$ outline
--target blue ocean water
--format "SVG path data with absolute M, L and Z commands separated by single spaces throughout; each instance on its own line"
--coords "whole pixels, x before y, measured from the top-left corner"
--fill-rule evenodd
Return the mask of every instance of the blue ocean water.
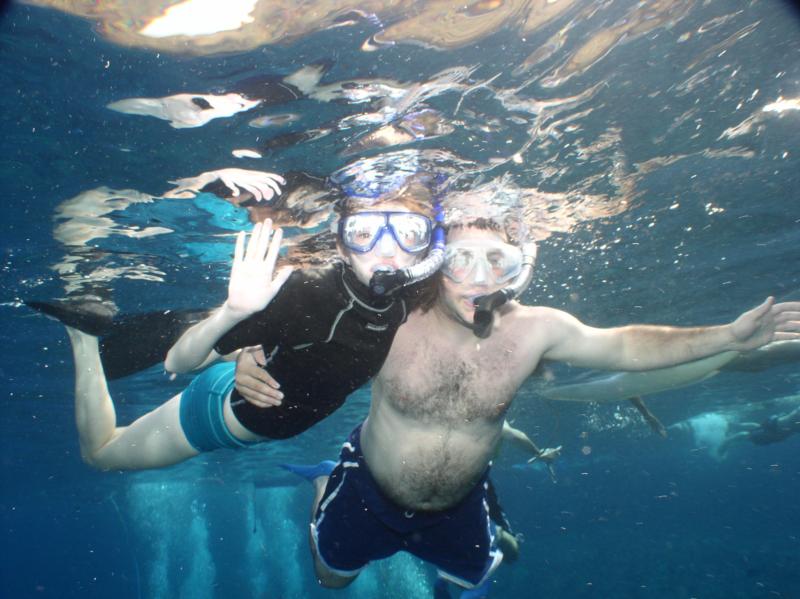
M 692 325 L 725 323 L 767 296 L 800 300 L 800 17 L 789 2 L 654 3 L 649 13 L 626 1 L 606 4 L 577 3 L 554 20 L 528 31 L 515 19 L 454 49 L 400 42 L 365 53 L 361 44 L 381 26 L 369 19 L 265 44 L 206 52 L 126 46 L 107 36 L 121 21 L 102 21 L 103 2 L 90 19 L 20 2 L 9 5 L 0 22 L 0 72 L 3 131 L 0 177 L 4 200 L 1 318 L 3 391 L 0 589 L 5 597 L 323 597 L 335 593 L 317 588 L 307 546 L 307 522 L 312 493 L 276 467 L 280 462 L 332 459 L 346 435 L 367 412 L 369 389 L 360 390 L 337 414 L 296 439 L 242 452 L 219 451 L 158 472 L 97 473 L 81 462 L 74 424 L 71 355 L 62 327 L 22 307 L 21 300 L 95 295 L 114 302 L 122 313 L 222 303 L 234 232 L 247 224 L 247 213 L 205 193 L 192 200 L 161 199 L 170 181 L 225 167 L 327 174 L 355 159 L 342 154 L 375 126 L 344 127 L 341 119 L 367 110 L 362 104 L 303 99 L 212 120 L 202 127 L 172 128 L 163 119 L 112 112 L 106 105 L 126 98 L 223 93 L 253 75 L 287 76 L 310 62 L 329 61 L 321 83 L 394 78 L 408 87 L 429 82 L 446 67 L 476 67 L 464 87 L 434 92 L 424 102 L 455 123 L 455 131 L 403 147 L 447 150 L 484 168 L 484 181 L 505 175 L 530 193 L 528 222 L 540 235 L 537 278 L 522 300 L 562 308 L 599 327 L 638 322 Z M 555 481 L 510 449 L 497 460 L 493 476 L 506 512 L 523 541 L 519 561 L 497 570 L 491 597 L 800 597 L 800 543 L 795 504 L 800 485 L 800 435 L 771 446 L 735 445 L 722 460 L 713 456 L 714 418 L 705 418 L 705 432 L 655 437 L 628 405 L 544 401 L 541 379 L 533 379 L 520 392 L 508 418 L 543 446 L 564 445 Z M 797 362 L 757 372 L 726 372 L 693 386 L 645 398 L 666 426 L 710 413 L 758 420 L 789 409 L 800 388 Z M 370 566 L 342 597 L 431 597 L 434 569 L 404 554 Z M 170 379 L 158 367 L 111 384 L 122 424 L 180 392 L 189 378 Z M 107 188 L 126 201 L 110 212 L 90 214 L 92 202 L 77 203 L 77 218 L 64 204 L 86 192 Z M 327 128 L 328 136 L 271 148 L 268 141 L 283 133 Z M 272 129 L 250 127 L 249 120 L 273 113 L 297 113 L 300 120 Z M 551 372 L 558 384 L 593 375 L 558 367 Z M 232 149 L 259 148 L 265 158 L 238 160 Z M 553 49 L 523 69 L 527 57 L 550 44 Z M 513 3 L 478 2 L 475 14 Z M 586 59 L 609 35 L 615 43 Z M 155 196 L 151 202 L 131 202 L 137 192 Z M 138 236 L 150 226 L 166 232 Z M 316 230 L 290 229 L 298 238 Z

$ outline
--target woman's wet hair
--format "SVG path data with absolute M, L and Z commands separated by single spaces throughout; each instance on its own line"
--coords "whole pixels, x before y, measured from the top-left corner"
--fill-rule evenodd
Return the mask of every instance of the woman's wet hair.
M 401 187 L 376 197 L 344 196 L 337 201 L 334 210 L 340 219 L 356 212 L 379 208 L 382 204 L 389 203 L 399 204 L 416 213 L 422 214 L 430 218 L 434 217 L 434 196 L 429 186 L 423 180 L 417 179 L 408 182 Z

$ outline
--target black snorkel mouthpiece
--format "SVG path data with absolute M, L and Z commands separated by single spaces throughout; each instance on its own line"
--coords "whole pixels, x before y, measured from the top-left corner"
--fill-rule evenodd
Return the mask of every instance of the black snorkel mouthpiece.
M 491 333 L 493 324 L 494 311 L 512 298 L 504 288 L 491 294 L 477 297 L 473 301 L 475 308 L 473 327 L 474 334 L 479 338 L 483 339 L 488 338 Z
M 390 296 L 409 283 L 409 279 L 405 268 L 398 270 L 379 270 L 372 275 L 369 285 L 370 291 L 374 297 L 383 297 Z

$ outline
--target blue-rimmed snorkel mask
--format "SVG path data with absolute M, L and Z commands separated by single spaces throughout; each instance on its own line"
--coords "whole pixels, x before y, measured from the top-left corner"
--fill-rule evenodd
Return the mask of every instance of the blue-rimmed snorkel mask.
M 377 210 L 358 212 L 341 218 L 338 227 L 338 237 L 343 246 L 356 253 L 367 253 L 373 250 L 380 240 L 387 235 L 391 236 L 403 252 L 411 254 L 417 254 L 427 250 L 431 242 L 432 224 L 429 218 L 421 214 L 410 212 Z
M 404 287 L 430 277 L 441 267 L 444 259 L 445 235 L 443 226 L 444 216 L 439 200 L 446 176 L 436 176 L 421 172 L 417 161 L 407 159 L 416 155 L 405 153 L 396 153 L 359 161 L 334 173 L 330 179 L 347 198 L 366 202 L 376 202 L 386 199 L 408 187 L 413 182 L 422 183 L 431 192 L 433 207 L 433 220 L 417 213 L 367 210 L 349 215 L 341 219 L 338 226 L 338 239 L 342 245 L 352 251 L 365 253 L 373 249 L 384 235 L 391 235 L 402 250 L 411 253 L 421 253 L 427 250 L 428 254 L 425 259 L 409 267 L 395 270 L 379 270 L 373 274 L 369 286 L 373 296 L 384 297 L 393 294 Z
M 391 294 L 406 286 L 423 280 L 433 275 L 441 266 L 444 260 L 445 236 L 443 225 L 444 218 L 442 208 L 437 202 L 434 206 L 434 218 L 433 229 L 431 234 L 430 249 L 426 258 L 418 263 L 405 268 L 392 271 L 378 271 L 373 274 L 370 283 L 370 288 L 373 294 L 381 296 Z

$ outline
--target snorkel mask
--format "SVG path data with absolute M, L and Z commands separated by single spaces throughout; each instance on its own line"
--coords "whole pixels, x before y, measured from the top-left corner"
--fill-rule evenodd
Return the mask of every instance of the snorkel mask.
M 470 226 L 499 232 L 513 243 L 479 237 L 474 239 L 464 238 L 449 244 L 446 251 L 445 263 L 442 268 L 443 274 L 458 284 L 470 278 L 487 281 L 493 286 L 506 285 L 495 292 L 474 298 L 473 333 L 480 338 L 486 338 L 491 334 L 495 310 L 524 292 L 532 280 L 537 251 L 536 245 L 528 236 L 524 215 L 524 203 L 517 187 L 506 176 L 451 195 L 447 203 L 448 224 L 452 226 Z
M 485 338 L 490 335 L 493 323 L 493 311 L 524 292 L 532 279 L 533 271 L 536 255 L 536 244 L 527 242 L 522 248 L 488 239 L 475 239 L 465 238 L 447 245 L 442 270 L 443 274 L 458 284 L 470 279 L 478 282 L 487 282 L 493 285 L 501 284 L 511 281 L 509 285 L 491 294 L 476 297 L 473 301 L 475 308 L 473 323 L 473 332 L 480 338 Z
M 408 186 L 412 180 L 423 182 L 433 197 L 433 219 L 412 212 L 372 211 L 357 212 L 340 219 L 338 227 L 338 237 L 343 246 L 352 251 L 363 253 L 371 251 L 384 235 L 391 235 L 402 250 L 411 253 L 421 253 L 428 249 L 427 257 L 415 265 L 395 270 L 378 270 L 372 276 L 368 287 L 374 296 L 381 297 L 392 295 L 404 287 L 430 277 L 442 266 L 445 251 L 444 215 L 438 199 L 439 194 L 432 190 L 443 185 L 444 176 L 426 176 L 420 173 L 420 166 L 414 162 L 399 160 L 397 156 L 384 155 L 384 161 L 376 165 L 369 161 L 377 158 L 360 161 L 333 174 L 330 178 L 349 199 L 379 201 Z
M 443 213 L 438 201 L 434 206 L 434 220 L 428 256 L 420 262 L 409 267 L 392 271 L 388 270 L 382 270 L 374 273 L 370 282 L 370 289 L 373 294 L 378 296 L 389 295 L 406 286 L 425 279 L 431 276 L 441 267 L 444 260 L 445 242 L 445 235 L 443 225 Z M 398 241 L 401 248 L 405 249 L 403 245 Z
M 506 303 L 522 294 L 528 287 L 533 277 L 533 272 L 537 251 L 535 243 L 525 243 L 522 248 L 522 262 L 518 273 L 510 285 L 491 294 L 480 296 L 474 299 L 475 311 L 473 323 L 473 331 L 478 338 L 487 338 L 491 333 L 494 319 L 493 315 L 494 311 Z

